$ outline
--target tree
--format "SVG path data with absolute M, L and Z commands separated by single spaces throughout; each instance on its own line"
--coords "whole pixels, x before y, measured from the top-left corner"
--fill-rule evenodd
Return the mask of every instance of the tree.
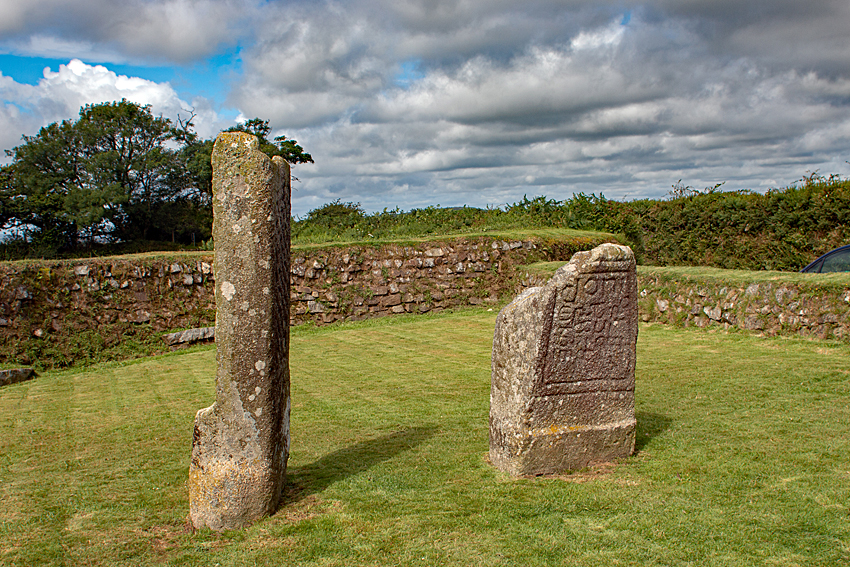
M 178 198 L 185 187 L 186 179 L 175 144 L 180 134 L 167 118 L 152 116 L 149 106 L 124 101 L 83 106 L 78 120 L 51 124 L 41 129 L 37 136 L 23 136 L 24 143 L 7 153 L 15 159 L 4 169 L 5 191 L 13 194 L 14 222 L 29 228 L 36 240 L 48 239 L 63 248 L 74 247 L 80 237 L 92 241 L 98 237 L 122 240 L 149 238 L 156 222 L 163 222 L 156 208 Z
M 212 191 L 212 175 L 211 156 L 215 140 L 201 140 L 193 130 L 195 114 L 191 113 L 187 119 L 178 118 L 179 125 L 178 136 L 183 144 L 180 161 L 184 166 L 188 180 L 185 184 L 197 191 L 197 199 L 211 199 Z M 273 143 L 267 139 L 272 130 L 267 120 L 255 118 L 224 130 L 228 132 L 245 132 L 256 136 L 259 142 L 260 150 L 270 156 L 282 156 L 289 164 L 314 163 L 312 156 L 303 149 L 295 140 L 280 136 L 275 137 Z
M 6 212 L 3 227 L 16 226 L 25 228 L 34 242 L 48 241 L 57 245 L 74 246 L 77 238 L 77 225 L 84 215 L 69 205 L 70 195 L 81 185 L 81 140 L 71 121 L 63 121 L 42 128 L 37 136 L 23 137 L 25 143 L 6 153 L 14 158 L 13 163 L 3 168 L 3 189 Z
M 245 132 L 257 136 L 261 151 L 272 157 L 277 156 L 281 157 L 290 164 L 309 163 L 314 163 L 312 156 L 308 153 L 304 152 L 302 147 L 293 139 L 288 139 L 283 135 L 275 137 L 271 143 L 267 138 L 271 131 L 268 120 L 263 120 L 259 118 L 255 118 L 227 129 L 228 132 Z
M 178 132 L 167 118 L 153 116 L 148 107 L 123 100 L 119 102 L 85 106 L 76 125 L 82 139 L 87 183 L 82 187 L 79 195 L 71 194 L 75 202 L 82 202 L 91 208 L 102 207 L 105 217 L 113 226 L 112 236 L 122 240 L 150 238 L 158 205 L 175 200 L 183 188 L 180 182 L 175 182 L 175 173 L 181 169 L 178 152 L 169 145 L 178 137 Z
M 23 143 L 7 153 L 14 161 L 0 168 L 0 228 L 22 227 L 29 243 L 38 243 L 41 251 L 46 243 L 55 250 L 76 248 L 80 242 L 158 240 L 190 242 L 208 239 L 211 231 L 212 170 L 210 161 L 214 140 L 201 140 L 193 130 L 194 113 L 186 120 L 179 118 L 176 126 L 167 118 L 152 115 L 149 106 L 123 101 L 89 105 L 81 108 L 79 118 L 45 126 L 34 136 L 23 136 Z M 312 163 L 313 159 L 295 141 L 280 135 L 270 142 L 268 122 L 256 118 L 231 129 L 245 131 L 258 136 L 262 150 L 272 156 L 281 156 L 290 163 Z

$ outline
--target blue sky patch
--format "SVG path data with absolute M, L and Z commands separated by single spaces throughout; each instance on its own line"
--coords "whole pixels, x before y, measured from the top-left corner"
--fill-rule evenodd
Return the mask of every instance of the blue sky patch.
M 101 65 L 118 75 L 141 78 L 157 83 L 169 83 L 182 99 L 189 101 L 199 96 L 207 98 L 217 105 L 224 104 L 231 82 L 242 73 L 242 62 L 241 55 L 239 51 L 223 53 L 191 66 L 146 66 L 88 61 L 82 61 L 90 66 Z M 48 68 L 53 72 L 58 72 L 60 65 L 67 65 L 71 59 L 62 59 L 0 54 L 0 72 L 20 84 L 35 85 L 44 77 L 44 69 Z
M 401 63 L 399 72 L 396 75 L 394 81 L 396 85 L 404 89 L 410 88 L 414 82 L 416 82 L 424 78 L 426 74 L 422 69 L 421 60 L 417 59 L 413 59 Z

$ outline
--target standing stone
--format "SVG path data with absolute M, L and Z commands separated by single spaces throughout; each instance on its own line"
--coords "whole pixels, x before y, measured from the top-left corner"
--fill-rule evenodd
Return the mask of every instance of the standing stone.
M 498 468 L 513 475 L 552 474 L 584 467 L 592 463 L 627 457 L 633 452 L 635 431 L 634 386 L 638 311 L 635 260 L 630 248 L 612 244 L 604 244 L 588 252 L 579 252 L 543 286 L 526 290 L 500 312 L 496 324 L 493 345 L 490 420 L 490 460 Z
M 241 132 L 219 134 L 212 153 L 215 258 L 217 374 L 215 404 L 196 413 L 189 478 L 190 518 L 195 528 L 208 527 L 217 531 L 240 528 L 276 511 L 282 491 L 290 445 L 289 425 L 290 407 L 288 354 L 289 350 L 289 307 L 290 177 L 288 164 L 279 157 L 271 159 L 260 151 L 257 138 Z

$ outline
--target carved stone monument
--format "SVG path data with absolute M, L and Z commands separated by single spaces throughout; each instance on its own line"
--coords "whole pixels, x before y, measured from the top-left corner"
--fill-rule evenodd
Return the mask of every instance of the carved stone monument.
M 634 387 L 638 312 L 635 260 L 629 247 L 604 244 L 588 252 L 579 252 L 543 286 L 526 290 L 500 312 L 496 323 L 492 356 L 490 424 L 490 460 L 498 468 L 513 475 L 553 474 L 627 456 L 633 452 L 635 431 Z
M 216 399 L 213 405 L 198 412 L 195 420 L 192 456 L 189 475 L 190 519 L 195 528 L 208 527 L 217 531 L 240 528 L 276 510 L 282 491 L 290 446 L 289 337 L 290 179 L 289 165 L 279 157 L 271 159 L 260 151 L 256 136 L 238 132 L 219 134 L 212 152 L 216 299 L 216 321 L 215 334 L 217 353 Z

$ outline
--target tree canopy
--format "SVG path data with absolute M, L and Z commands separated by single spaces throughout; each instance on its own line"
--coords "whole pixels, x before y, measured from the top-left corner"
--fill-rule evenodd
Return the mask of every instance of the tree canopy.
M 227 129 L 228 133 L 237 131 L 246 132 L 257 136 L 260 146 L 260 150 L 271 157 L 276 156 L 280 156 L 286 161 L 291 164 L 308 163 L 314 163 L 312 156 L 308 153 L 304 152 L 302 147 L 293 139 L 289 139 L 284 136 L 277 136 L 271 141 L 268 140 L 268 136 L 271 132 L 271 128 L 268 121 L 255 118 Z
M 61 251 L 70 251 L 99 242 L 137 242 L 146 241 L 197 242 L 210 238 L 212 215 L 211 208 L 212 170 L 210 161 L 214 140 L 200 139 L 193 129 L 194 114 L 176 124 L 166 118 L 152 114 L 149 106 L 123 101 L 83 106 L 77 120 L 66 120 L 45 126 L 35 136 L 23 136 L 23 144 L 5 152 L 13 158 L 10 164 L 0 167 L 0 229 L 19 228 L 19 244 L 39 255 L 52 255 Z M 290 163 L 312 163 L 313 159 L 295 140 L 280 136 L 268 141 L 271 129 L 267 121 L 255 118 L 230 129 L 245 131 L 258 136 L 262 152 L 282 157 Z

